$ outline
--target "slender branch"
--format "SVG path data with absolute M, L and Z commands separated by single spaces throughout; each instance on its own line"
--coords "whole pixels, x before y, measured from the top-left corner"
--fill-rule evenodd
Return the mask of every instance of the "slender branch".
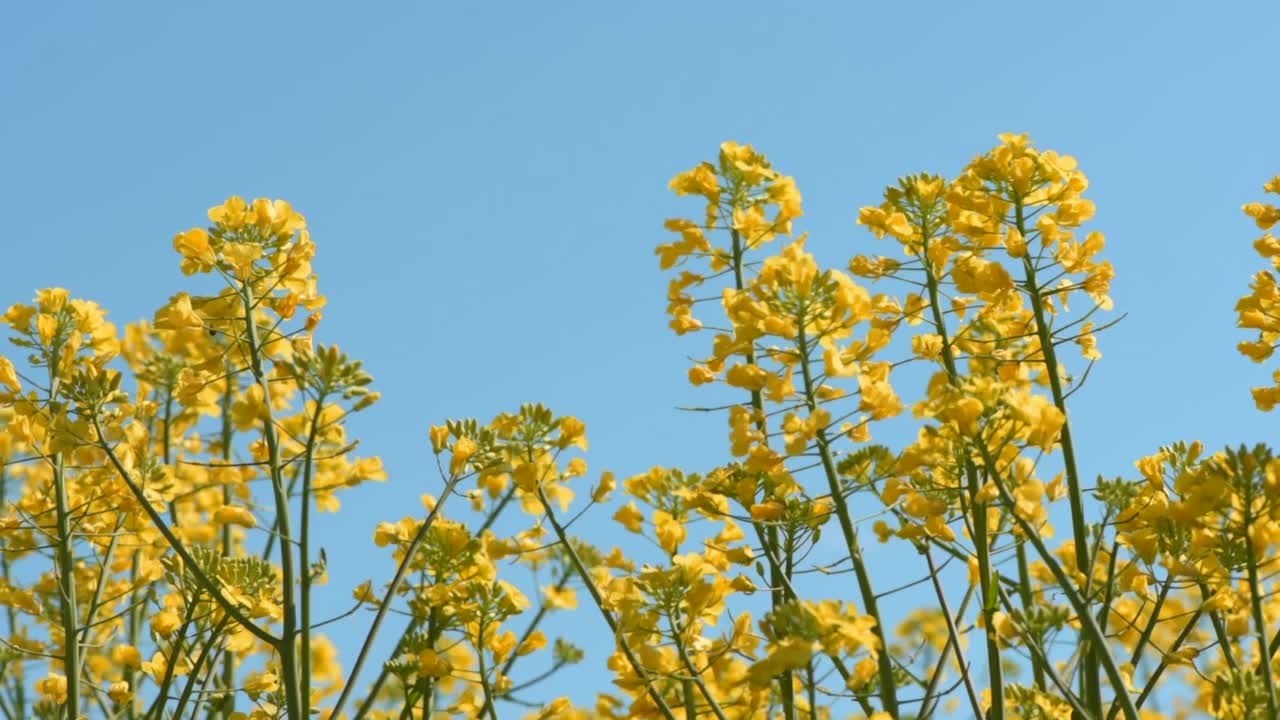
M 339 718 L 341 709 L 354 690 L 360 673 L 372 648 L 375 639 L 395 597 L 408 571 L 413 558 L 421 546 L 445 502 L 461 479 L 461 475 L 451 475 L 447 480 L 440 498 L 430 511 L 416 534 L 405 550 L 405 554 L 377 610 L 374 620 L 367 633 L 351 672 L 338 699 L 330 713 L 330 717 Z
M 603 597 L 580 557 L 569 541 L 566 532 L 554 513 L 543 489 L 539 486 L 537 490 L 537 496 L 550 523 L 578 573 L 584 580 L 585 586 L 614 636 L 619 647 L 637 675 L 644 683 L 659 712 L 668 720 L 676 720 L 673 712 L 653 683 L 650 675 L 635 655 L 611 612 L 606 608 Z

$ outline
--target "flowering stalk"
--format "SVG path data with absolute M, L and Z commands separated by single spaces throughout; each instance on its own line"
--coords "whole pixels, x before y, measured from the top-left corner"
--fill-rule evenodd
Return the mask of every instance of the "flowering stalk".
M 770 574 L 771 599 L 772 609 L 776 610 L 786 601 L 782 585 L 791 578 L 783 570 L 780 548 L 776 526 L 753 523 L 767 555 Z M 731 228 L 732 255 L 731 260 L 735 289 L 740 292 L 745 288 L 745 248 L 740 232 L 735 228 Z M 787 671 L 778 678 L 779 688 L 785 720 L 796 720 L 793 678 L 792 672 Z M 768 447 L 768 433 L 767 420 L 761 391 L 753 389 L 750 393 L 750 402 L 757 430 L 763 438 L 762 443 Z M 746 363 L 752 367 L 756 364 L 755 346 L 749 343 L 744 352 Z
M 978 576 L 987 652 L 988 669 L 993 700 L 989 720 L 1002 720 L 1004 716 L 1004 695 L 1003 670 L 994 619 L 995 609 L 993 599 L 987 503 L 980 499 L 980 484 L 977 469 L 967 452 L 962 461 L 973 530 L 973 540 L 978 561 Z M 959 377 L 953 344 L 941 310 L 938 276 L 929 254 L 932 233 L 926 218 L 922 218 L 920 231 L 922 239 L 922 256 L 932 322 L 941 340 L 941 357 L 950 385 L 959 387 Z M 1042 663 L 1037 657 L 1032 664 L 1038 669 Z
M 291 527 L 289 499 L 282 473 L 278 441 L 272 409 L 272 394 L 270 382 L 265 373 L 262 360 L 263 351 L 254 314 L 257 305 L 251 284 L 246 280 L 240 287 L 246 330 L 247 351 L 253 376 L 263 391 L 263 409 L 262 428 L 268 454 L 268 467 L 275 504 L 275 514 L 281 540 L 280 558 L 282 574 L 283 617 L 280 642 L 276 646 L 281 659 L 282 680 L 285 687 L 287 716 L 289 720 L 303 720 L 303 701 L 300 695 L 298 654 L 296 640 L 298 618 L 296 589 L 297 581 L 292 544 L 295 540 Z
M 1059 440 L 1062 450 L 1063 464 L 1066 476 L 1077 567 L 1088 576 L 1092 576 L 1083 494 L 1077 466 L 1075 450 L 1052 330 L 1047 320 L 1044 299 L 1033 260 L 1028 254 L 1023 256 L 1024 284 L 1030 300 L 1035 319 L 1036 331 L 1053 401 L 1063 417 Z M 1097 715 L 1103 711 L 1098 680 L 1098 654 L 1104 650 L 1085 644 L 1082 674 L 1085 685 L 1085 703 Z M 1022 195 L 1014 195 L 1014 226 L 1024 238 L 1028 233 Z M 1086 612 L 1091 614 L 1090 599 L 1087 595 L 1082 597 Z

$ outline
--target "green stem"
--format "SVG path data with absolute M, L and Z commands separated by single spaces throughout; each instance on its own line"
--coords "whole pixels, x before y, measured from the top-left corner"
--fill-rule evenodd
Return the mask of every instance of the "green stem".
M 1172 654 L 1178 650 L 1185 642 L 1198 623 L 1202 613 L 1202 608 L 1197 608 L 1193 613 L 1189 621 L 1173 643 L 1164 654 L 1135 703 L 1137 707 L 1141 707 L 1157 685 L 1160 678 L 1167 667 Z M 1113 702 L 1107 716 L 1107 720 L 1114 720 L 1119 710 L 1119 702 Z
M 313 579 L 310 564 L 310 527 L 311 487 L 313 471 L 314 451 L 326 394 L 322 391 L 318 396 L 308 435 L 303 467 L 300 527 L 300 543 L 299 554 L 302 573 L 301 578 L 301 666 L 300 693 L 302 704 L 301 718 L 310 718 L 312 671 L 311 644 L 311 598 Z
M 1261 672 L 1267 692 L 1268 716 L 1273 718 L 1280 717 L 1278 710 L 1276 690 L 1272 665 L 1267 655 L 1268 651 L 1267 626 L 1262 606 L 1262 589 L 1258 577 L 1257 558 L 1251 531 L 1253 495 L 1252 491 L 1253 485 L 1251 479 L 1247 486 L 1245 509 L 1245 530 L 1244 535 L 1246 547 L 1248 582 L 1249 582 L 1252 617 L 1257 635 L 1258 649 L 1262 659 Z M 1229 647 L 1224 647 L 1223 651 L 1229 651 Z
M 1029 255 L 1023 257 L 1026 290 L 1029 295 L 1035 319 L 1038 339 L 1055 406 L 1064 416 L 1059 438 L 1068 488 L 1076 563 L 1081 572 L 1091 572 L 1090 556 L 1082 487 L 1077 466 L 1075 449 L 1055 345 L 1049 325 L 1035 267 Z M 1085 703 L 1097 716 L 1103 712 L 1098 669 L 1099 655 L 1106 650 L 1091 645 L 1086 641 L 1084 645 L 1083 666 L 1083 677 L 1085 684 Z M 1015 225 L 1023 237 L 1027 236 L 1023 198 L 1014 197 Z M 1084 597 L 1085 611 L 1091 613 L 1088 597 Z
M 371 687 L 369 693 L 358 707 L 354 716 L 355 720 L 365 717 L 372 708 L 383 685 L 390 675 L 385 665 Z M 408 625 L 398 641 L 390 657 L 395 658 L 400 656 L 403 652 L 411 635 L 419 628 L 416 617 Z
M 194 603 L 185 609 L 185 616 L 170 646 L 164 674 L 158 687 L 156 696 L 152 705 L 146 713 L 146 718 L 160 718 L 162 710 L 168 701 L 168 691 L 174 677 L 176 669 L 181 660 L 186 633 L 193 621 Z
M 961 647 L 960 636 L 947 602 L 930 549 L 927 544 L 922 544 L 920 548 L 926 559 L 932 584 L 947 626 L 949 643 L 957 649 Z M 963 657 L 958 654 L 961 677 L 975 718 L 982 717 L 981 703 L 969 673 L 967 665 L 963 661 Z M 940 666 L 945 664 L 945 652 L 940 661 Z
M 294 538 L 291 525 L 288 493 L 285 486 L 280 459 L 279 445 L 272 412 L 272 388 L 263 366 L 263 350 L 254 316 L 255 300 L 250 282 L 245 280 L 240 289 L 246 327 L 246 338 L 251 371 L 263 394 L 264 416 L 262 420 L 263 436 L 268 452 L 268 466 L 275 507 L 275 513 L 281 539 L 280 557 L 282 572 L 281 588 L 283 600 L 283 615 L 280 642 L 275 645 L 281 660 L 281 679 L 284 686 L 288 720 L 301 720 L 305 718 L 299 686 L 296 637 L 298 619 L 296 587 L 298 580 L 291 544 Z
M 688 654 L 683 641 L 683 634 L 676 626 L 674 619 L 668 617 L 674 643 L 681 661 L 692 680 L 706 700 L 713 713 L 718 720 L 727 720 L 723 711 L 709 690 Z
M 403 558 L 375 614 L 374 620 L 367 633 L 351 672 L 336 703 L 330 713 L 330 717 L 341 718 L 341 709 L 354 691 L 360 673 L 368 657 L 381 626 L 417 552 L 426 538 L 428 533 L 445 502 L 462 477 L 454 474 L 446 482 L 439 499 L 428 515 L 407 547 Z
M 192 667 L 177 706 L 172 717 L 176 719 L 181 718 L 184 710 L 191 697 L 205 662 L 209 658 L 209 654 L 215 644 L 219 639 L 228 619 L 224 617 L 217 625 L 213 627 L 209 637 L 203 646 L 200 653 Z
M 577 552 L 569 541 L 565 530 L 556 517 L 541 487 L 537 487 L 537 495 L 545 513 L 560 543 L 565 549 L 579 576 L 583 578 L 585 586 L 614 636 L 619 647 L 637 675 L 645 685 L 658 710 L 666 720 L 675 720 L 674 714 L 661 694 L 654 685 L 651 676 L 635 655 L 611 612 L 607 609 L 602 595 Z
M 57 528 L 56 562 L 59 587 L 61 621 L 64 643 L 63 661 L 67 682 L 66 718 L 74 720 L 79 717 L 80 685 L 79 671 L 81 667 L 73 541 L 64 464 L 61 450 L 56 450 L 52 462 Z M 55 350 L 51 355 L 48 366 L 50 390 L 49 404 L 51 414 L 60 386 L 56 368 L 59 363 L 59 353 Z
M 229 360 L 226 364 L 226 387 L 223 394 L 221 412 L 221 448 L 223 462 L 230 463 L 233 457 L 232 446 L 234 428 L 231 417 L 231 411 L 236 385 Z M 222 714 L 223 720 L 229 720 L 235 711 L 235 659 L 233 653 L 228 652 L 223 655 L 220 681 L 222 690 L 226 693 L 219 704 Z M 224 558 L 230 558 L 232 553 L 232 527 L 228 524 L 221 528 L 221 552 Z M 222 493 L 224 506 L 232 503 L 231 485 L 223 483 Z
M 95 619 L 101 605 L 105 585 L 124 520 L 122 515 L 118 520 L 102 559 L 92 598 L 85 618 L 84 625 L 80 629 L 81 636 L 78 641 L 88 645 L 89 634 L 95 623 Z M 84 659 L 82 655 L 80 659 L 82 665 Z M 77 668 L 77 676 L 80 672 L 80 668 Z
M 745 289 L 744 258 L 746 250 L 738 230 L 731 228 L 732 252 L 732 264 L 735 289 L 740 292 Z M 783 709 L 784 720 L 796 720 L 793 683 L 791 671 L 786 671 L 778 677 L 779 688 Z M 783 584 L 783 571 L 779 560 L 769 562 L 771 593 L 771 607 L 776 611 L 786 600 L 781 588 Z M 755 424 L 767 448 L 768 442 L 768 433 L 762 393 L 757 390 L 751 390 L 750 395 Z M 772 552 L 765 553 L 772 559 L 781 557 L 776 528 L 767 525 L 762 535 L 762 545 L 767 543 Z M 749 365 L 756 365 L 755 347 L 749 343 L 743 357 Z
M 1024 612 L 1028 613 L 1033 609 L 1034 598 L 1031 587 L 1029 567 L 1024 543 L 1016 543 L 1016 557 L 1018 565 L 1019 579 L 1018 589 Z M 1046 681 L 1046 667 L 1039 657 L 1032 657 L 1032 664 L 1033 676 L 1036 688 L 1043 692 L 1047 690 Z M 1031 636 L 1033 641 L 1039 643 L 1043 643 L 1043 637 L 1038 633 Z
M 1063 698 L 1069 703 L 1079 718 L 1093 718 L 1093 714 L 1083 707 L 1080 701 L 1071 690 L 1070 686 L 1062 679 L 1051 665 L 1043 647 L 1027 634 L 1026 639 L 1026 645 L 1031 652 L 1043 664 L 1046 673 Z M 1013 612 L 1013 603 L 1003 588 L 996 588 L 1001 600 L 1009 611 Z
M 484 706 L 487 710 L 490 720 L 497 720 L 493 698 L 487 675 L 487 669 L 485 663 L 485 647 L 484 636 L 485 624 L 482 619 L 479 626 L 479 630 L 476 644 L 479 678 L 484 699 Z M 424 715 L 424 720 L 429 720 L 428 716 Z
M 921 701 L 921 708 L 916 720 L 927 720 L 932 717 L 940 698 L 937 693 L 937 688 L 945 669 L 949 653 L 957 650 L 957 664 L 964 672 L 968 669 L 962 654 L 958 652 L 959 648 L 950 636 L 943 648 L 925 689 L 925 693 Z M 974 595 L 975 588 L 971 585 L 967 588 L 958 610 L 952 617 L 958 618 L 963 617 Z M 980 711 L 975 717 L 981 717 Z
M 982 600 L 981 611 L 983 615 L 988 669 L 993 701 L 988 717 L 992 720 L 1004 720 L 1003 685 L 1003 670 L 994 619 L 995 609 L 990 556 L 990 530 L 988 524 L 987 503 L 977 501 L 981 488 L 977 470 L 967 452 L 962 461 L 968 497 L 972 499 L 969 509 L 972 517 L 973 537 L 979 568 L 979 584 Z M 939 280 L 928 253 L 931 230 L 925 222 L 921 227 L 922 241 L 922 253 L 930 309 L 935 329 L 941 338 L 942 358 L 949 382 L 954 388 L 960 385 L 958 369 L 947 326 L 940 307 Z M 1040 661 L 1033 659 L 1033 667 L 1038 668 Z M 959 646 L 956 654 L 962 658 Z
M 24 718 L 26 711 L 25 692 L 25 684 L 17 673 L 12 673 L 13 686 L 12 695 L 17 714 Z M 18 626 L 15 607 L 11 604 L 6 604 L 5 609 L 7 625 L 10 636 L 18 636 Z M 6 502 L 8 479 L 4 464 L 0 464 L 0 508 L 6 507 Z M 0 549 L 0 578 L 11 578 L 9 558 L 6 552 Z M 11 674 L 0 672 L 0 677 L 7 677 Z
M 94 417 L 93 423 L 99 439 L 100 447 L 105 453 L 119 476 L 126 484 L 142 509 L 171 547 L 179 556 L 198 584 L 213 598 L 220 608 L 253 635 L 269 645 L 276 646 L 280 639 L 265 630 L 243 613 L 237 605 L 229 601 L 222 592 L 220 586 L 209 577 L 148 500 L 144 492 L 125 468 L 111 446 L 105 442 L 99 421 Z
M 1217 611 L 1210 611 L 1208 615 L 1219 644 L 1223 651 L 1223 657 L 1233 671 L 1239 671 L 1237 660 L 1231 650 L 1232 645 L 1221 617 Z M 1205 583 L 1199 581 L 1198 585 L 1203 601 L 1207 602 L 1212 594 Z
M 880 685 L 879 689 L 884 711 L 894 718 L 899 716 L 899 709 L 890 651 L 877 601 L 860 548 L 846 499 L 843 492 L 825 428 L 819 428 L 814 435 L 831 497 L 858 585 L 866 613 L 875 620 L 874 632 L 880 644 L 877 660 Z M 814 383 L 810 366 L 809 347 L 805 331 L 805 324 L 803 315 L 797 319 L 798 332 L 797 339 L 806 405 L 811 413 L 818 408 Z
M 1098 651 L 1097 655 L 1113 688 L 1127 720 L 1139 720 L 1138 713 L 1122 676 L 1105 643 L 1105 637 L 1085 602 L 1053 553 L 1045 544 L 1039 530 L 1014 510 L 1009 513 L 1032 545 L 1040 558 L 1052 573 L 1076 614 L 1082 628 L 1083 640 L 1090 641 Z M 1016 502 L 1000 478 L 994 462 L 986 448 L 982 448 L 983 456 L 990 476 L 994 482 L 1006 507 L 1016 508 Z
M 141 642 L 141 609 L 142 603 L 138 598 L 140 588 L 138 584 L 138 580 L 140 573 L 140 552 L 136 552 L 132 555 L 130 574 L 130 604 L 127 615 L 127 633 L 129 645 L 136 649 Z M 133 696 L 126 702 L 126 720 L 136 720 L 139 703 L 137 679 L 134 668 L 126 666 L 123 671 L 123 678 L 133 692 Z

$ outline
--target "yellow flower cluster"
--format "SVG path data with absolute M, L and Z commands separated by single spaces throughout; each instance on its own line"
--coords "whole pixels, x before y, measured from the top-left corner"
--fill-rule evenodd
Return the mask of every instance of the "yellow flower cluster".
M 370 540 L 386 560 L 379 579 L 336 591 L 348 610 L 321 618 L 332 592 L 323 540 L 313 536 L 314 512 L 340 512 L 345 491 L 389 476 L 378 457 L 358 457 L 346 422 L 380 400 L 362 363 L 316 337 L 322 307 L 305 218 L 282 200 L 230 198 L 172 241 L 185 275 L 210 274 L 222 282 L 211 295 L 177 292 L 148 320 L 117 328 L 98 305 L 51 287 L 2 315 L 23 364 L 0 354 L 0 713 L 8 718 L 218 718 L 244 720 L 489 718 L 523 711 L 534 720 L 928 718 L 1151 720 L 1278 718 L 1275 554 L 1280 548 L 1280 459 L 1265 445 L 1208 452 L 1198 443 L 1174 443 L 1136 462 L 1137 477 L 1085 480 L 1068 404 L 1096 361 L 1114 274 L 1077 161 L 1008 133 L 954 176 L 908 174 L 856 216 L 876 237 L 898 240 L 896 256 L 857 255 L 835 268 L 820 263 L 828 251 L 794 227 L 803 214 L 798 186 L 752 146 L 726 141 L 716 157 L 674 177 L 670 190 L 704 200 L 699 217 L 667 220 L 674 239 L 657 247 L 673 332 L 695 347 L 688 382 L 715 396 L 729 433 L 721 460 L 698 472 L 660 464 L 625 477 L 588 471 L 586 423 L 532 403 L 488 420 L 450 420 L 425 432 L 440 478 L 418 510 L 376 523 Z M 1237 305 L 1240 326 L 1259 333 L 1240 352 L 1263 363 L 1280 341 L 1280 242 L 1267 233 L 1254 246 L 1270 262 Z M 547 681 L 588 658 L 578 643 L 595 635 L 610 638 L 599 663 L 614 679 L 585 706 L 547 693 Z M 626 531 L 606 547 L 573 533 L 593 508 Z M 340 653 L 321 628 L 367 617 L 362 643 Z M 1265 231 L 1280 223 L 1276 206 L 1252 202 L 1244 210 Z M 1280 403 L 1280 372 L 1253 396 L 1262 411 Z M 890 585 L 874 573 L 885 544 L 901 561 Z M 381 631 L 401 617 L 392 652 L 375 657 Z M 583 613 L 575 623 L 546 622 L 560 613 Z M 909 437 L 897 447 L 873 443 L 875 437 Z

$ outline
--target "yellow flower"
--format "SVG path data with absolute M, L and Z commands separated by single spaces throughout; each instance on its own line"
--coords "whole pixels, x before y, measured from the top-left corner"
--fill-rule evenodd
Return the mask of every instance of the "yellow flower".
M 984 260 L 974 255 L 969 255 L 955 260 L 952 275 L 957 290 L 963 293 L 986 294 L 1014 288 L 1013 279 L 1005 268 L 997 262 Z
M 65 308 L 70 298 L 70 291 L 64 288 L 53 287 L 39 290 L 36 295 L 36 303 L 42 313 L 55 313 Z
M 378 598 L 372 593 L 372 580 L 366 580 L 353 591 L 353 596 L 357 601 L 365 603 L 378 603 Z
M 140 653 L 137 648 L 131 645 L 116 645 L 111 652 L 111 659 L 114 664 L 121 667 L 140 668 L 142 662 Z
M 532 653 L 544 647 L 549 643 L 543 631 L 535 631 L 522 642 L 516 650 L 516 654 L 520 656 L 524 656 Z
M 912 349 L 915 354 L 920 357 L 933 360 L 939 358 L 943 349 L 942 336 L 935 334 L 923 334 L 912 337 Z
M 182 625 L 182 618 L 175 612 L 171 610 L 164 610 L 151 617 L 151 624 L 152 630 L 161 636 L 167 638 Z
M 256 520 L 252 513 L 245 507 L 237 505 L 227 505 L 217 509 L 214 513 L 213 519 L 216 523 L 223 524 L 233 524 L 248 528 L 252 528 L 256 527 Z
M 122 681 L 118 681 L 111 684 L 108 689 L 108 695 L 113 702 L 117 704 L 122 704 L 128 701 L 133 695 L 128 682 Z
M 176 235 L 173 242 L 174 247 L 184 258 L 181 267 L 182 273 L 189 275 L 199 272 L 209 272 L 217 262 L 216 255 L 210 244 L 209 234 L 203 229 L 197 227 L 190 230 Z
M 775 677 L 784 672 L 804 667 L 812 658 L 816 645 L 811 641 L 795 637 L 779 641 L 765 659 L 756 662 L 750 667 L 749 676 L 752 685 L 765 686 Z
M 612 472 L 607 471 L 602 474 L 600 482 L 592 492 L 591 498 L 593 502 L 600 503 L 605 502 L 610 494 L 616 487 L 616 479 Z
M 669 553 L 674 553 L 687 536 L 687 531 L 683 524 L 669 513 L 662 510 L 656 510 L 653 516 L 655 531 L 661 546 Z
M 452 666 L 448 659 L 431 649 L 427 649 L 418 654 L 418 670 L 420 675 L 436 678 L 442 678 L 448 676 L 452 671 Z
M 231 265 L 236 276 L 241 279 L 248 279 L 252 275 L 254 264 L 262 257 L 263 247 L 257 244 L 234 242 L 227 242 L 222 247 L 221 254 L 224 261 Z
M 190 296 L 185 293 L 180 293 L 171 300 L 169 304 L 156 312 L 154 325 L 157 329 L 176 330 L 198 330 L 203 328 L 203 320 L 193 309 Z
M 634 502 L 630 502 L 622 507 L 614 514 L 613 519 L 632 532 L 639 533 L 643 530 L 644 515 L 639 510 Z
M 546 586 L 542 588 L 545 600 L 546 607 L 553 609 L 576 609 L 578 606 L 578 602 L 575 589 L 571 587 L 558 588 L 554 586 Z
M 209 209 L 208 216 L 211 221 L 229 230 L 237 230 L 245 224 L 248 212 L 248 205 L 241 196 L 232 196 L 221 205 Z
M 41 313 L 36 316 L 36 325 L 37 333 L 42 343 L 47 346 L 52 344 L 57 334 L 59 322 L 57 318 L 53 315 L 45 313 Z
M 779 519 L 783 514 L 785 507 L 782 503 L 775 501 L 769 501 L 764 503 L 757 503 L 752 505 L 750 509 L 751 516 L 754 520 L 765 521 L 771 521 Z
M 585 435 L 586 427 L 582 421 L 572 416 L 566 416 L 559 421 L 560 435 L 557 442 L 558 447 L 565 449 L 571 446 L 576 446 L 585 451 L 590 449 Z
M 448 440 L 450 434 L 447 426 L 439 425 L 430 426 L 429 435 L 433 450 L 436 454 L 440 454 L 447 446 Z
M 469 438 L 464 437 L 458 439 L 455 443 L 453 449 L 453 454 L 450 465 L 450 472 L 455 475 L 462 474 L 465 470 L 467 461 L 479 450 L 479 445 Z
M 740 364 L 735 364 L 728 369 L 725 376 L 725 380 L 729 385 L 752 391 L 761 391 L 765 386 L 768 372 L 756 365 Z
M 279 686 L 279 680 L 277 675 L 272 672 L 265 672 L 261 673 L 250 673 L 244 680 L 244 690 L 252 695 L 274 692 Z
M 35 689 L 42 695 L 49 699 L 55 704 L 61 705 L 67 701 L 68 687 L 67 678 L 63 675 L 54 673 L 50 673 L 47 677 L 36 682 Z
M 21 391 L 21 385 L 15 367 L 9 359 L 0 354 L 0 383 L 8 387 L 11 391 L 16 393 Z

